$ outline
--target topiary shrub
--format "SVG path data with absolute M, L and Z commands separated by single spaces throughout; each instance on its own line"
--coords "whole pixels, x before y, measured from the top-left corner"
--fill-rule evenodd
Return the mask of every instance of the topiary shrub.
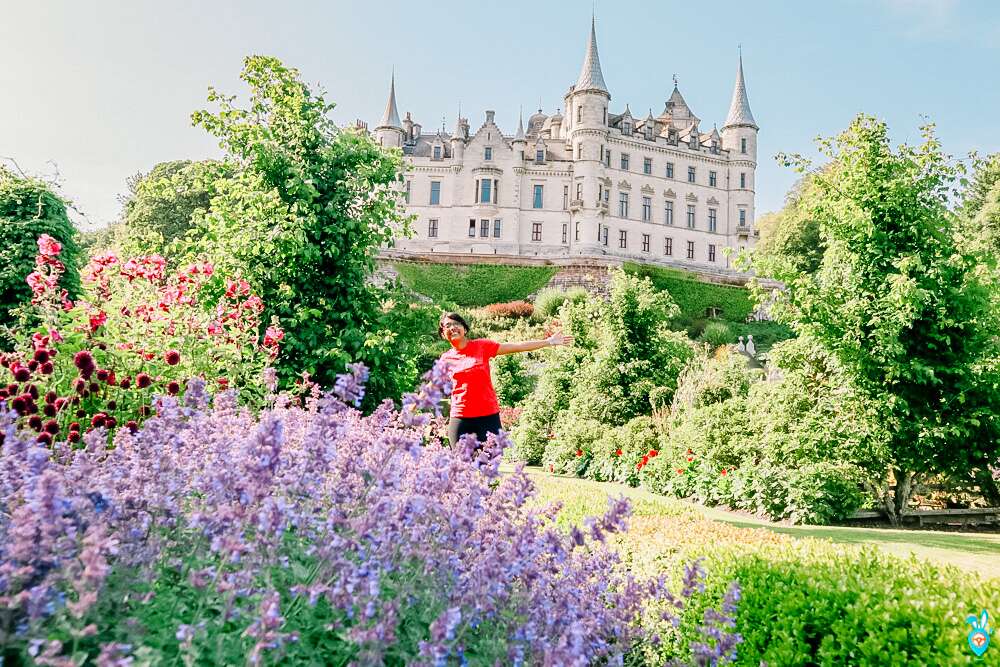
M 65 202 L 45 183 L 40 180 L 17 175 L 0 165 L 0 326 L 14 326 L 16 317 L 12 310 L 30 302 L 33 293 L 25 279 L 34 269 L 36 256 L 39 251 L 38 240 L 44 233 L 62 245 L 59 260 L 65 267 L 59 283 L 70 299 L 75 299 L 80 292 L 80 279 L 78 265 L 80 257 L 76 230 L 67 215 Z M 11 343 L 13 337 L 8 337 L 7 344 Z

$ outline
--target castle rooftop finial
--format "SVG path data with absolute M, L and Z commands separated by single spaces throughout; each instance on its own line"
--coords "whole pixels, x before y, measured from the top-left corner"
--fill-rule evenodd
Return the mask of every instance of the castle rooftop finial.
M 394 86 L 394 69 L 393 67 L 389 98 L 381 121 L 379 127 L 383 127 L 402 128 L 397 109 Z
M 609 94 L 602 72 L 598 52 L 596 34 L 595 18 L 592 14 L 592 24 L 585 58 L 574 91 L 595 90 Z
M 756 123 L 750 108 L 745 82 L 742 63 L 741 46 L 740 51 L 737 75 L 730 107 L 725 123 L 722 128 L 741 126 L 759 129 Z

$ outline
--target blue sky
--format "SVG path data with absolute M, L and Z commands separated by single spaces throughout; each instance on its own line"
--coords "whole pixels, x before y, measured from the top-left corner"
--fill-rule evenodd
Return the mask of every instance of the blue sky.
M 157 2 L 150 0 L 94 2 L 0 0 L 0 157 L 13 158 L 27 171 L 60 178 L 63 193 L 75 202 L 83 226 L 103 225 L 116 217 L 126 177 L 164 160 L 218 155 L 213 139 L 190 125 L 190 112 L 205 105 L 207 86 L 241 94 L 238 76 L 243 56 L 253 53 L 274 55 L 300 69 L 305 80 L 324 86 L 338 122 L 377 121 L 384 107 L 391 68 L 395 67 L 399 106 L 430 131 L 445 121 L 451 129 L 459 105 L 475 127 L 490 108 L 505 131 L 514 131 L 520 106 L 528 116 L 540 103 L 548 114 L 561 104 L 564 91 L 577 78 L 584 51 L 593 2 L 409 2 L 195 1 Z M 934 121 L 948 153 L 1000 151 L 1000 3 L 992 0 L 845 0 L 809 3 L 773 0 L 718 1 L 703 5 L 669 1 L 617 4 L 601 0 L 596 5 L 599 50 L 614 112 L 629 104 L 635 114 L 660 113 L 677 74 L 682 93 L 706 129 L 725 120 L 741 43 L 751 106 L 761 128 L 758 177 L 758 214 L 780 207 L 795 175 L 772 160 L 777 151 L 813 153 L 815 136 L 838 133 L 860 111 L 886 119 L 896 141 L 915 142 L 924 117 Z

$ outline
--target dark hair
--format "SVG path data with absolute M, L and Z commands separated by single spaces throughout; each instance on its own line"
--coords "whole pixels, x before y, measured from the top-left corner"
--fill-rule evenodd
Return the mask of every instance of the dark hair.
M 470 328 L 465 319 L 459 314 L 455 312 L 444 312 L 439 319 L 438 333 L 440 338 L 444 338 L 444 324 L 450 320 L 462 325 L 465 329 L 467 335 L 468 335 Z

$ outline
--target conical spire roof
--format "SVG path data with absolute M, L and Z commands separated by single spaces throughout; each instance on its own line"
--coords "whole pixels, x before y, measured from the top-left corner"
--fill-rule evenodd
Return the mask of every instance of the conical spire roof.
M 574 91 L 597 90 L 609 94 L 602 72 L 597 48 L 596 37 L 595 20 L 592 15 L 592 24 L 586 54 Z
M 517 131 L 513 141 L 526 141 L 526 136 L 524 131 L 523 122 L 523 115 L 519 113 L 519 123 Z
M 723 128 L 734 126 L 747 126 L 755 129 L 759 129 L 752 114 L 749 103 L 744 77 L 742 62 L 742 57 L 740 54 L 737 75 L 730 108 Z
M 397 109 L 394 86 L 394 73 L 393 71 L 391 82 L 389 98 L 381 121 L 379 127 L 385 127 L 402 128 Z

